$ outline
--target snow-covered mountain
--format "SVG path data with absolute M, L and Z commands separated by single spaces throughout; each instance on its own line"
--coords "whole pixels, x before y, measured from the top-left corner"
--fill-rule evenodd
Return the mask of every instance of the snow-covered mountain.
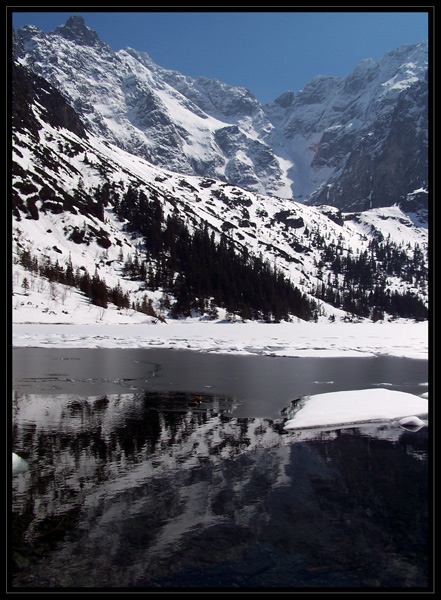
M 124 150 L 156 165 L 182 174 L 209 177 L 258 193 L 298 200 L 312 204 L 330 204 L 345 210 L 360 210 L 398 204 L 413 212 L 427 209 L 428 171 L 427 94 L 428 42 L 397 48 L 377 62 L 367 58 L 347 77 L 317 77 L 296 94 L 288 90 L 269 105 L 262 105 L 249 90 L 200 77 L 196 79 L 157 66 L 147 54 L 129 48 L 116 52 L 100 40 L 80 16 L 73 16 L 48 35 L 31 25 L 20 28 L 16 33 L 15 52 L 18 62 L 41 76 L 62 93 L 91 132 Z
M 366 58 L 347 78 L 317 77 L 295 96 L 287 92 L 265 109 L 272 121 L 282 130 L 294 160 L 292 179 L 297 182 L 298 196 L 314 203 L 330 203 L 345 209 L 360 210 L 402 202 L 416 189 L 427 193 L 428 175 L 428 149 L 427 42 L 412 46 L 405 46 L 387 54 L 378 63 Z
M 83 120 L 60 92 L 43 78 L 17 64 L 12 71 L 12 111 L 13 123 L 12 172 L 14 321 L 82 322 L 88 318 L 133 322 L 199 314 L 206 318 L 234 318 L 276 320 L 294 317 L 305 319 L 366 318 L 379 319 L 394 316 L 422 319 L 427 312 L 427 230 L 396 206 L 346 213 L 332 206 L 309 206 L 292 200 L 255 193 L 214 178 L 180 174 L 158 166 L 115 145 L 91 129 L 88 119 Z

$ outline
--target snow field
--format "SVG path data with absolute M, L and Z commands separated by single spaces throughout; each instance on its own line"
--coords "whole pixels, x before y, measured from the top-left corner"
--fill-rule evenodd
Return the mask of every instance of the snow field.
M 196 318 L 153 324 L 150 318 L 134 312 L 139 321 L 126 320 L 115 310 L 109 313 L 123 322 L 94 323 L 89 312 L 90 306 L 85 302 L 82 310 L 75 313 L 75 323 L 15 323 L 12 330 L 14 346 L 23 346 L 65 348 L 163 348 L 187 350 L 202 352 L 298 357 L 326 357 L 351 356 L 360 357 L 386 355 L 426 360 L 428 356 L 428 322 L 415 323 L 408 321 L 385 323 L 302 322 L 264 323 L 260 322 L 230 323 L 223 321 L 200 321 Z

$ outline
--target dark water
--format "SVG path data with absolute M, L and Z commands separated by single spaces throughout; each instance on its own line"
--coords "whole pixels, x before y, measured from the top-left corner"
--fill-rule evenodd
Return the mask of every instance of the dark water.
M 206 355 L 179 351 L 15 349 L 14 353 L 12 449 L 30 461 L 30 470 L 12 478 L 11 558 L 11 589 L 212 589 L 427 589 L 430 583 L 430 542 L 428 429 L 409 431 L 394 424 L 343 429 L 329 432 L 284 432 L 281 411 L 295 397 L 306 393 L 382 386 L 420 394 L 427 390 L 427 362 L 398 359 L 292 359 Z
M 156 391 L 218 394 L 234 398 L 233 416 L 250 417 L 279 418 L 281 409 L 301 395 L 376 387 L 386 387 L 419 395 L 427 391 L 428 373 L 427 361 L 384 356 L 368 358 L 289 358 L 261 356 L 214 355 L 188 351 L 137 349 L 67 349 L 15 348 L 13 356 L 13 386 L 15 391 L 51 394 L 73 393 L 86 396 L 128 392 Z

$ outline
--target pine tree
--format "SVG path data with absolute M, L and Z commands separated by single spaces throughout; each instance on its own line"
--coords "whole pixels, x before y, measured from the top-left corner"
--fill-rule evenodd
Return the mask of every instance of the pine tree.
M 99 277 L 99 276 L 96 270 L 92 279 L 90 287 L 90 298 L 92 303 L 103 308 L 107 308 L 108 304 L 108 293 L 107 288 L 104 282 Z

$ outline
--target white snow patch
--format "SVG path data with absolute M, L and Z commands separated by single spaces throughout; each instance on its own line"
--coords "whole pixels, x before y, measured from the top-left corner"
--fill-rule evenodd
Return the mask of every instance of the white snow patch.
M 360 357 L 386 355 L 426 360 L 428 356 L 428 323 L 405 320 L 395 322 L 361 323 L 318 323 L 299 321 L 278 323 L 249 322 L 245 323 L 209 322 L 196 319 L 180 320 L 154 324 L 144 315 L 143 322 L 135 322 L 127 317 L 127 322 L 97 323 L 93 314 L 87 320 L 87 314 L 79 310 L 71 316 L 74 324 L 60 323 L 14 323 L 13 328 L 13 345 L 18 347 L 93 348 L 97 347 L 112 348 L 164 348 L 228 354 L 255 354 L 279 357 L 347 357 L 351 356 Z M 115 309 L 113 313 L 115 319 L 124 319 Z
M 420 428 L 426 426 L 427 422 L 423 420 L 417 416 L 413 415 L 413 416 L 404 417 L 398 421 L 403 427 L 416 428 Z
M 401 424 L 406 426 L 410 414 L 412 418 L 411 424 L 415 424 L 416 415 L 428 415 L 428 400 L 409 393 L 384 389 L 365 389 L 361 390 L 342 391 L 326 393 L 310 396 L 306 396 L 299 401 L 299 406 L 292 409 L 295 414 L 286 422 L 284 427 L 288 430 L 302 428 L 331 427 L 375 421 L 387 421 L 402 418 Z M 419 418 L 418 425 L 425 424 Z M 406 422 L 402 417 L 407 417 Z
M 15 453 L 12 453 L 12 471 L 14 475 L 20 473 L 26 472 L 27 471 L 29 467 L 27 462 L 21 457 Z

